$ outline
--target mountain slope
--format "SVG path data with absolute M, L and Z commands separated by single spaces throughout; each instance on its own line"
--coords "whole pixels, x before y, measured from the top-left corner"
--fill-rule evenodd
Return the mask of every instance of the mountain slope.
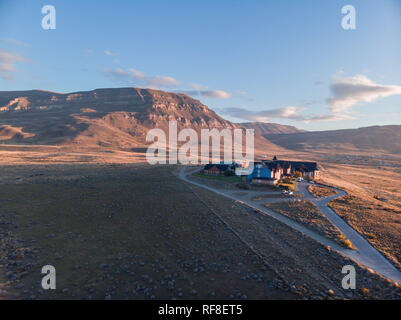
M 222 118 L 200 102 L 184 94 L 170 93 L 156 90 L 132 88 L 115 88 L 63 94 L 37 90 L 27 91 L 6 91 L 0 92 L 0 140 L 5 143 L 60 145 L 120 148 L 122 149 L 146 146 L 146 133 L 153 128 L 159 128 L 168 133 L 168 121 L 177 121 L 178 129 L 190 128 L 199 133 L 203 128 L 232 129 L 241 127 Z M 271 143 L 260 135 L 256 135 L 255 144 L 262 145 L 264 149 L 281 150 L 283 149 Z
M 386 126 L 376 126 L 353 129 L 325 131 L 297 133 L 281 135 L 265 135 L 269 140 L 285 148 L 302 151 L 311 150 L 351 151 L 375 152 L 379 151 L 396 154 L 401 154 L 401 125 L 388 125 Z

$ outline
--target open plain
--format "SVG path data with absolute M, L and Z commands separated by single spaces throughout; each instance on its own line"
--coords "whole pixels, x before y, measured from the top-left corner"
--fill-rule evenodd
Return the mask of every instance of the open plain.
M 0 188 L 1 241 L 0 258 L 1 298 L 25 299 L 256 299 L 399 298 L 401 291 L 397 286 L 376 274 L 372 273 L 302 234 L 271 218 L 260 214 L 241 204 L 183 182 L 177 176 L 179 167 L 173 166 L 151 166 L 144 164 L 117 165 L 113 164 L 54 164 L 48 165 L 1 166 L 2 181 Z M 346 264 L 354 264 L 357 270 L 358 290 L 346 291 L 341 288 L 341 267 Z M 48 264 L 55 265 L 57 272 L 57 289 L 48 291 L 41 290 L 41 267 Z

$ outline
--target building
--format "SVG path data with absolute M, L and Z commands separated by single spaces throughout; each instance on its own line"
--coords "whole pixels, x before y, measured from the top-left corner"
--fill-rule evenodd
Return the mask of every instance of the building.
M 280 168 L 272 166 L 267 166 L 265 163 L 261 162 L 258 162 L 254 163 L 254 168 L 252 172 L 247 177 L 247 182 L 260 185 L 267 184 L 272 185 L 277 184 L 278 181 L 281 177 L 282 172 Z
M 273 161 L 264 161 L 266 165 L 275 167 L 276 166 L 280 166 L 283 170 L 283 174 L 288 176 L 293 174 L 298 173 L 303 177 L 307 177 L 315 179 L 319 178 L 319 174 L 320 172 L 318 168 L 318 164 L 316 162 L 298 161 L 278 160 L 276 156 L 275 156 Z
M 240 163 L 236 162 L 238 163 L 234 163 L 233 168 L 234 166 L 235 175 L 241 177 L 246 177 L 253 172 L 253 165 L 249 165 L 251 164 L 246 162 Z
M 278 160 L 275 155 L 274 160 L 270 161 L 264 160 L 260 162 L 255 162 L 253 171 L 247 175 L 247 182 L 255 184 L 276 184 L 283 177 L 290 176 L 297 173 L 303 177 L 307 177 L 315 179 L 319 177 L 319 170 L 316 162 L 302 162 L 298 161 Z
M 206 164 L 203 171 L 205 175 L 224 175 L 226 172 L 231 171 L 232 171 L 232 166 L 225 164 Z
M 287 166 L 285 166 L 277 162 L 273 162 L 265 161 L 264 164 L 272 173 L 272 178 L 279 179 L 283 176 L 287 174 L 288 170 Z
M 307 177 L 315 179 L 318 179 L 320 171 L 319 170 L 316 162 L 294 162 L 293 165 L 293 172 L 297 172 L 301 173 L 302 177 Z
M 251 180 L 251 184 L 256 185 L 275 185 L 279 182 L 278 181 L 277 179 L 265 178 L 254 178 Z

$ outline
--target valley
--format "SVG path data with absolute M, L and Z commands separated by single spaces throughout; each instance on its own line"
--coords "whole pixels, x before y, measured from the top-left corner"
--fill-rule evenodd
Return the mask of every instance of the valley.
M 259 192 L 247 200 L 268 204 L 271 209 L 299 222 L 332 242 L 326 246 L 274 218 L 259 213 L 242 203 L 179 180 L 180 165 L 149 166 L 145 154 L 149 144 L 145 138 L 148 131 L 157 128 L 167 132 L 171 121 L 177 122 L 178 130 L 189 128 L 199 134 L 202 129 L 255 129 L 255 158 L 318 162 L 320 171 L 319 183 L 346 191 L 348 195 L 331 201 L 328 206 L 400 270 L 401 204 L 401 158 L 399 146 L 401 126 L 388 126 L 321 132 L 306 132 L 295 127 L 269 123 L 233 123 L 221 117 L 199 101 L 185 95 L 148 89 L 118 88 L 63 94 L 37 90 L 0 92 L 0 229 L 3 239 L 0 248 L 1 279 L 0 298 L 23 299 L 206 299 L 398 299 L 401 293 L 395 285 L 328 247 L 343 244 L 347 239 L 320 216 L 308 199 L 295 198 L 295 204 L 279 204 L 285 197 L 279 193 Z M 40 265 L 55 264 L 60 276 L 60 290 L 52 294 L 38 289 L 37 284 L 41 276 L 37 271 Z M 341 289 L 341 267 L 348 262 L 355 265 L 362 285 L 352 294 Z M 193 180 L 214 187 L 222 187 L 222 181 L 194 175 Z M 239 178 L 234 177 L 223 184 L 225 190 L 235 190 Z
M 30 165 L 1 167 L 1 175 L 8 178 L 0 184 L 1 221 L 0 230 L 3 239 L 0 245 L 1 277 L 0 299 L 227 299 L 231 300 L 260 299 L 399 299 L 401 290 L 392 283 L 271 217 L 255 213 L 252 209 L 238 202 L 186 183 L 178 178 L 180 168 L 175 166 L 153 166 L 139 164 L 92 164 Z M 57 289 L 53 291 L 40 290 L 41 265 L 53 264 L 57 271 Z M 359 289 L 347 292 L 341 286 L 341 268 L 347 264 L 355 265 Z

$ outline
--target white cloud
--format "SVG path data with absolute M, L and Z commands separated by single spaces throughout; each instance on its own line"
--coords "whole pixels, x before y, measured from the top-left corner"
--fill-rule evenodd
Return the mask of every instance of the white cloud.
M 199 98 L 200 96 L 200 92 L 195 90 L 175 90 L 176 93 L 185 94 L 190 96 L 194 98 Z
M 102 72 L 107 75 L 115 78 L 116 80 L 125 81 L 131 77 L 130 73 L 120 68 L 115 68 L 117 69 L 106 69 Z
M 115 56 L 120 55 L 118 53 L 114 53 L 108 50 L 106 50 L 103 52 L 107 55 L 111 56 Z
M 170 88 L 178 86 L 180 83 L 179 81 L 171 77 L 165 76 L 153 76 L 149 77 L 144 73 L 133 68 L 130 68 L 126 70 L 119 68 L 114 69 L 107 69 L 103 70 L 104 74 L 111 77 L 116 81 L 120 83 L 124 83 L 132 85 L 139 85 L 147 87 L 156 89 L 163 88 Z
M 124 69 L 120 68 L 114 69 L 104 69 L 103 74 L 112 78 L 119 83 L 123 83 L 129 85 L 136 85 L 154 89 L 167 88 L 175 88 L 181 85 L 180 81 L 172 77 L 156 75 L 157 76 L 147 76 L 145 73 L 133 68 Z M 201 97 L 204 98 L 227 99 L 231 98 L 233 94 L 222 90 L 208 90 L 208 87 L 200 84 L 193 83 L 188 86 L 194 90 L 175 90 L 175 92 L 186 94 L 195 98 Z M 238 94 L 244 95 L 245 93 L 242 92 Z
M 146 75 L 144 73 L 137 70 L 133 68 L 128 69 L 129 73 L 130 71 L 134 77 L 134 78 L 139 79 L 146 79 Z
M 194 90 L 181 90 L 180 92 L 197 98 L 198 97 L 213 99 L 227 99 L 231 98 L 233 94 L 222 90 L 208 90 L 208 88 L 209 87 L 195 83 L 188 85 Z
M 401 94 L 401 86 L 393 85 L 383 85 L 375 83 L 370 79 L 363 75 L 357 75 L 352 77 L 344 78 L 337 75 L 332 78 L 331 89 L 332 97 L 327 100 L 329 104 L 331 111 L 335 113 L 347 112 L 356 104 L 362 102 L 370 102 L 376 99 Z
M 5 80 L 14 80 L 13 73 L 17 72 L 16 65 L 17 62 L 29 62 L 26 59 L 14 53 L 5 51 L 0 48 L 0 77 Z
M 22 47 L 30 47 L 30 45 L 26 43 L 10 38 L 6 38 L 8 39 L 4 39 L 4 41 L 15 46 Z
M 208 86 L 203 85 L 195 83 L 191 84 L 190 83 L 190 87 L 195 90 L 198 91 L 207 90 L 208 88 Z
M 259 111 L 251 111 L 246 109 L 240 108 L 221 108 L 216 110 L 222 114 L 229 115 L 233 117 L 249 121 L 263 122 L 267 122 L 273 119 L 285 119 L 300 120 L 304 120 L 304 118 L 301 114 L 301 111 L 305 108 L 301 107 L 291 106 L 283 107 L 274 109 Z
M 152 77 L 148 78 L 148 85 L 153 88 L 166 87 L 175 87 L 179 85 L 180 84 L 179 81 L 171 77 L 163 76 L 154 76 L 156 77 Z
M 286 119 L 305 122 L 306 123 L 312 122 L 335 121 L 351 120 L 356 118 L 346 114 L 314 114 L 306 116 L 301 113 L 307 108 L 299 106 L 288 106 L 284 107 L 259 111 L 252 111 L 242 108 L 218 108 L 216 111 L 222 114 L 231 116 L 240 119 L 248 121 L 259 122 L 269 122 L 273 119 Z
M 312 121 L 319 122 L 332 121 L 336 121 L 351 120 L 355 119 L 355 117 L 345 114 L 321 114 L 319 115 L 315 115 L 308 118 L 305 118 L 303 121 L 306 123 L 308 123 Z
M 199 91 L 200 95 L 205 98 L 210 98 L 225 99 L 229 99 L 232 95 L 232 94 L 222 90 L 206 90 L 202 91 Z

